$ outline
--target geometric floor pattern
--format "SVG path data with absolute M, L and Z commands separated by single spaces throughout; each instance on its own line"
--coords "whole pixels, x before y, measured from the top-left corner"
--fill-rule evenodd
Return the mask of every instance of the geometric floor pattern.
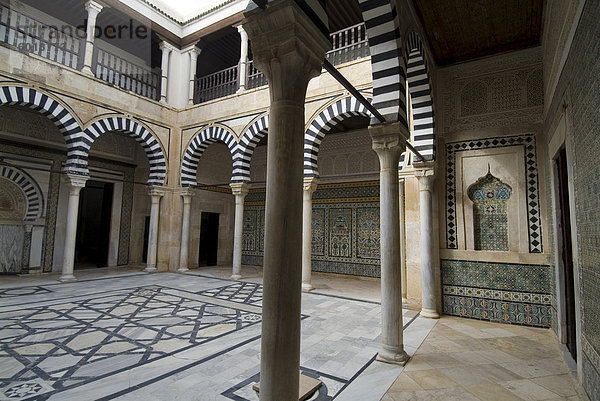
M 255 283 L 224 280 L 192 272 L 185 274 L 164 273 L 105 277 L 64 284 L 50 283 L 0 289 L 0 400 L 120 400 L 135 401 L 218 400 L 257 401 L 258 397 L 251 386 L 259 380 L 260 365 L 262 285 Z M 399 368 L 373 361 L 381 343 L 381 309 L 379 304 L 324 294 L 302 293 L 301 366 L 303 374 L 320 379 L 324 385 L 310 400 L 366 401 L 379 400 L 400 372 Z M 413 354 L 436 322 L 420 318 L 416 311 L 404 310 L 405 346 L 408 354 Z
M 194 299 L 194 295 L 154 285 L 99 295 L 88 298 L 15 310 L 0 314 L 0 355 L 2 399 L 26 399 L 30 396 L 57 392 L 130 369 L 192 346 L 210 341 L 232 332 L 260 322 L 260 314 Z

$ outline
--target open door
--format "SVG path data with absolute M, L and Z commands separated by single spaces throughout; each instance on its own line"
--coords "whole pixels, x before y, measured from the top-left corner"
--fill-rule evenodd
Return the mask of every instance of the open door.
M 217 265 L 217 260 L 219 225 L 219 214 L 216 213 L 202 212 L 201 217 L 201 225 L 198 262 L 199 266 L 213 266 Z

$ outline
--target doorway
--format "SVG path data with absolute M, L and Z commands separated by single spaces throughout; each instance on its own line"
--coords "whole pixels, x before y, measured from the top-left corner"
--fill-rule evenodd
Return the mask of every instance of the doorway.
M 564 284 L 562 294 L 564 300 L 566 331 L 566 346 L 575 361 L 577 360 L 576 336 L 575 284 L 574 279 L 574 269 L 572 245 L 568 181 L 569 182 L 567 163 L 566 150 L 563 148 L 559 153 L 555 161 L 558 181 L 558 204 L 560 216 L 558 232 L 559 240 L 559 251 L 562 262 L 562 270 L 561 274 Z
M 198 266 L 217 266 L 218 237 L 219 231 L 219 213 L 202 212 L 201 215 L 200 240 L 199 245 L 199 249 Z
M 108 262 L 110 227 L 114 184 L 90 180 L 82 190 L 80 194 L 75 253 L 74 268 L 79 269 L 85 268 L 106 267 Z

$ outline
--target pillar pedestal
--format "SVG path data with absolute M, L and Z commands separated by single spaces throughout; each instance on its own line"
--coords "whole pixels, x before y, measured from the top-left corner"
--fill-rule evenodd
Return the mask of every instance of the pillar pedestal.
M 304 109 L 307 86 L 310 79 L 320 74 L 325 53 L 331 46 L 329 40 L 314 24 L 293 0 L 277 0 L 269 3 L 265 9 L 256 8 L 246 12 L 243 24 L 252 43 L 255 66 L 267 76 L 270 94 L 269 141 L 267 149 L 267 173 L 264 250 L 262 329 L 261 346 L 260 401 L 296 400 L 299 392 L 301 278 L 302 274 L 302 208 Z M 314 2 L 316 7 L 320 7 L 318 2 Z
M 308 292 L 314 290 L 314 286 L 311 284 L 312 264 L 312 196 L 317 188 L 317 177 L 310 177 L 308 178 L 304 178 L 303 207 L 302 247 L 302 292 Z
M 81 190 L 85 185 L 89 177 L 72 174 L 66 174 L 64 179 L 69 186 L 69 196 L 67 210 L 67 215 L 65 239 L 63 258 L 62 273 L 58 280 L 64 282 L 75 281 L 76 279 L 73 273 L 76 239 L 79 202 L 79 196 Z
M 242 264 L 242 242 L 243 228 L 244 206 L 244 200 L 250 188 L 250 185 L 246 183 L 231 183 L 230 186 L 235 197 L 235 212 L 234 235 L 233 262 L 232 276 L 230 278 L 234 280 L 238 280 L 242 278 L 241 272 Z
M 182 227 L 181 237 L 180 254 L 180 260 L 179 267 L 176 272 L 183 273 L 189 271 L 188 264 L 189 235 L 190 227 L 190 219 L 191 203 L 193 194 L 191 189 L 186 189 L 180 193 L 183 200 Z
M 85 8 L 87 12 L 86 42 L 85 44 L 83 65 L 82 72 L 91 76 L 96 76 L 92 70 L 94 48 L 95 30 L 97 16 L 103 8 L 103 6 L 91 0 L 85 3 Z
M 419 194 L 420 228 L 421 236 L 420 240 L 421 262 L 421 274 L 422 282 L 421 287 L 422 297 L 422 309 L 420 315 L 427 318 L 432 318 L 436 319 L 440 317 L 437 308 L 437 298 L 434 256 L 434 241 L 432 201 L 432 195 L 434 180 L 434 167 L 433 162 L 413 162 L 415 169 L 415 176 L 418 180 L 419 184 Z
M 405 148 L 401 139 L 407 139 L 409 135 L 407 128 L 399 123 L 388 123 L 370 126 L 369 130 L 372 140 L 372 148 L 378 155 L 380 166 L 380 228 L 381 250 L 381 280 L 382 342 L 381 349 L 377 356 L 377 360 L 388 363 L 403 365 L 408 361 L 409 357 L 403 346 L 402 286 L 400 242 L 399 199 L 398 168 L 400 156 Z
M 166 193 L 162 190 L 157 188 L 150 188 L 149 193 L 151 200 L 151 208 L 149 236 L 147 258 L 147 266 L 144 270 L 145 272 L 152 273 L 157 272 L 157 266 L 156 268 L 157 261 L 158 239 L 159 214 L 160 206 L 160 199 Z

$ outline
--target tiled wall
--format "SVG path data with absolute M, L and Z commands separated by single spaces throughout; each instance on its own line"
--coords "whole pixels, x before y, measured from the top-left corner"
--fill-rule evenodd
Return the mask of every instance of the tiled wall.
M 442 280 L 444 299 L 444 313 L 452 315 L 495 321 L 534 326 L 549 327 L 551 323 L 551 267 L 544 265 L 532 265 L 453 260 L 441 260 Z
M 571 122 L 567 132 L 568 144 L 573 144 L 574 158 L 568 161 L 573 168 L 573 179 L 576 201 L 575 205 L 577 236 L 577 257 L 579 273 L 581 308 L 582 345 L 583 383 L 588 395 L 593 400 L 600 400 L 600 300 L 600 160 L 598 156 L 600 149 L 600 64 L 597 59 L 600 49 L 600 23 L 600 1 L 587 1 L 583 7 L 583 11 L 565 64 L 553 97 L 549 101 L 546 125 L 546 131 L 551 133 L 550 125 L 555 118 L 566 112 Z M 564 18 L 561 14 L 561 25 Z M 547 64 L 552 60 L 546 59 Z M 564 95 L 569 96 L 565 101 Z
M 363 182 L 361 183 L 350 183 L 321 185 L 313 195 L 312 236 L 312 267 L 313 271 L 373 277 L 380 277 L 379 206 L 379 182 Z M 242 263 L 252 265 L 262 265 L 264 229 L 264 192 L 254 191 L 247 195 L 246 200 L 244 218 Z

